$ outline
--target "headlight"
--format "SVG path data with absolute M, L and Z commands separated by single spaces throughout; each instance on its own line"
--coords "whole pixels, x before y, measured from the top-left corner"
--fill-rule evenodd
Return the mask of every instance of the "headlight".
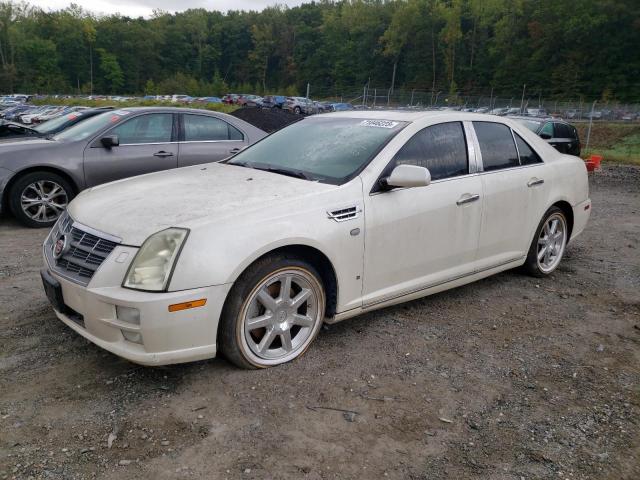
M 152 235 L 145 241 L 132 262 L 123 283 L 123 287 L 147 291 L 164 291 L 168 285 L 175 261 L 179 255 L 182 246 L 188 234 L 188 229 L 170 228 Z

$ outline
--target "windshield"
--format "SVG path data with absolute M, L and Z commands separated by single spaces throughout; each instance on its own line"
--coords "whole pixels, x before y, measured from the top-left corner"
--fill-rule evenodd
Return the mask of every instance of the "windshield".
M 52 139 L 62 141 L 76 141 L 83 140 L 94 135 L 108 125 L 113 125 L 120 122 L 128 116 L 132 112 L 125 110 L 110 111 L 97 115 L 82 122 L 78 123 L 54 136 Z
M 382 120 L 370 120 L 358 118 L 344 118 L 328 117 L 300 121 L 272 134 L 229 160 L 229 164 L 274 171 L 281 173 L 289 172 L 304 178 L 334 184 L 343 184 L 362 170 L 387 142 L 406 126 L 406 122 Z
M 536 133 L 540 127 L 541 123 L 536 121 L 519 119 L 516 119 L 517 121 L 526 127 L 533 132 Z
M 37 126 L 33 127 L 33 129 L 42 134 L 49 134 L 54 133 L 64 127 L 67 123 L 72 121 L 78 118 L 82 114 L 74 113 L 70 113 L 44 122 Z

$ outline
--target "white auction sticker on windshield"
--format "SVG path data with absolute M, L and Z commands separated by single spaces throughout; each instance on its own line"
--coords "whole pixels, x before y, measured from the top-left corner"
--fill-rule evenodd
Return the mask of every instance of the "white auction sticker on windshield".
M 365 120 L 360 123 L 361 126 L 375 127 L 382 128 L 386 128 L 390 129 L 395 127 L 399 122 L 390 121 L 386 120 Z

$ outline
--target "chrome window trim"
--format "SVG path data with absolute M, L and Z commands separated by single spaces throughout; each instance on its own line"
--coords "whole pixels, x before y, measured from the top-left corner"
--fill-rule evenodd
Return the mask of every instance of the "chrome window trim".
M 522 163 L 520 154 L 519 150 L 513 129 L 509 127 L 510 132 L 512 137 L 513 142 L 516 149 L 517 154 L 518 158 L 519 166 L 522 166 Z
M 238 142 L 245 143 L 245 140 L 195 140 L 197 141 L 192 140 L 190 141 L 185 141 L 175 142 L 180 144 L 199 143 L 215 143 L 234 142 Z
M 469 169 L 469 174 L 471 174 L 483 171 L 483 168 L 481 154 L 477 137 L 471 121 L 466 120 L 462 122 L 467 144 Z M 473 169 L 472 166 L 472 157 L 473 159 Z
M 178 144 L 181 142 L 176 141 L 173 141 L 169 142 L 156 142 L 136 143 L 126 143 L 120 144 L 117 146 L 112 147 L 112 148 L 116 148 L 122 146 L 132 146 L 153 145 L 163 145 Z

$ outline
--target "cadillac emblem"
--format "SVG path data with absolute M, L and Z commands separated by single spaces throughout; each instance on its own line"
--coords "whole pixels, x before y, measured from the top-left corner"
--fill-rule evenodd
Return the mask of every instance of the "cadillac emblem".
M 68 241 L 68 237 L 66 235 L 62 235 L 53 245 L 53 256 L 56 260 L 60 258 L 65 254 L 69 247 Z

